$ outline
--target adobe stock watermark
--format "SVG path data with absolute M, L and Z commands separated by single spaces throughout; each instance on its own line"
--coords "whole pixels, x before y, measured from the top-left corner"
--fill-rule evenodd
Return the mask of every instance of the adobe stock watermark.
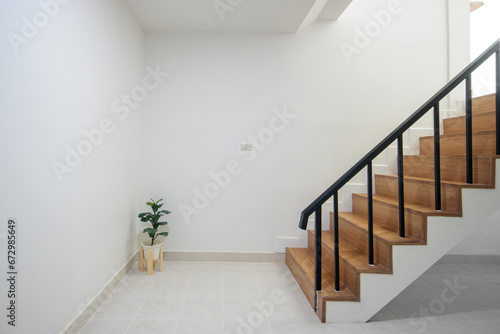
M 191 205 L 183 203 L 179 204 L 179 209 L 186 223 L 190 223 L 192 215 L 199 215 L 203 209 L 207 208 L 211 200 L 219 196 L 220 192 L 228 187 L 232 179 L 243 172 L 243 166 L 236 160 L 231 160 L 225 164 L 225 168 L 215 172 L 211 170 L 208 174 L 211 181 L 206 183 L 201 189 L 197 188 L 193 188 L 193 197 Z M 247 136 L 248 143 L 252 144 L 255 149 L 250 151 L 238 151 L 238 153 L 246 157 L 245 161 L 249 163 L 255 160 L 259 152 L 261 152 L 272 143 L 276 135 L 284 131 L 292 119 L 296 118 L 297 116 L 288 112 L 285 106 L 283 110 L 273 109 L 274 116 L 269 120 L 269 126 L 261 129 L 256 136 Z
M 232 12 L 243 3 L 244 0 L 214 0 L 212 4 L 213 4 L 214 8 L 218 15 L 221 21 L 225 21 L 225 16 L 227 12 Z
M 251 312 L 245 320 L 241 317 L 237 317 L 238 326 L 237 329 L 237 334 L 250 334 L 254 333 L 254 329 L 261 327 L 264 323 L 275 311 L 276 305 L 280 305 L 285 303 L 286 299 L 282 290 L 275 289 L 271 292 L 270 299 L 261 301 L 254 301 L 253 304 L 256 308 L 256 311 Z
M 448 304 L 453 303 L 462 293 L 462 291 L 468 288 L 466 285 L 460 285 L 458 282 L 458 278 L 455 277 L 453 283 L 446 279 L 443 281 L 446 286 L 441 292 L 439 296 L 432 300 L 427 307 L 421 307 L 415 312 L 410 315 L 409 324 L 419 333 L 423 333 L 427 329 L 429 321 L 434 321 L 436 316 L 444 313 Z M 404 331 L 399 334 L 409 334 L 408 332 Z
M 19 53 L 21 45 L 26 45 L 40 33 L 40 31 L 48 25 L 51 19 L 55 18 L 60 12 L 61 7 L 74 0 L 40 0 L 38 3 L 40 9 L 32 15 L 30 19 L 26 17 L 21 18 L 22 23 L 20 30 L 20 34 L 13 32 L 8 32 L 7 37 L 15 53 Z
M 254 301 L 253 305 L 255 306 L 256 310 L 248 314 L 245 319 L 238 316 L 236 320 L 238 323 L 236 330 L 236 334 L 252 334 L 265 323 L 266 319 L 268 319 L 275 313 L 276 309 L 280 305 L 284 304 L 287 300 L 283 291 L 279 289 L 273 289 L 270 294 L 269 299 L 260 302 Z M 280 284 L 281 283 L 286 286 L 292 284 L 296 284 L 295 278 L 285 270 L 281 276 Z
M 377 11 L 372 11 L 370 14 L 373 19 L 367 22 L 362 29 L 358 27 L 353 28 L 355 32 L 352 43 L 341 42 L 339 46 L 347 62 L 351 63 L 354 55 L 360 54 L 362 50 L 366 48 L 371 44 L 372 40 L 376 38 L 380 35 L 384 28 L 388 27 L 391 22 L 392 22 L 393 16 L 401 14 L 403 12 L 403 8 L 399 0 L 392 0 L 387 4 L 387 8 Z
M 63 182 L 65 174 L 70 174 L 93 152 L 95 148 L 100 146 L 104 142 L 105 136 L 110 134 L 115 130 L 116 126 L 115 122 L 110 118 L 105 117 L 101 119 L 95 127 L 89 130 L 84 128 L 81 133 L 83 138 L 74 146 L 66 145 L 66 156 L 62 162 L 54 161 L 51 166 L 59 182 Z M 146 72 L 141 84 L 133 87 L 129 93 L 124 93 L 112 102 L 110 107 L 111 111 L 119 120 L 123 121 L 129 117 L 131 111 L 135 109 L 147 98 L 148 94 L 158 88 L 169 74 L 161 70 L 158 64 L 155 69 L 146 66 Z

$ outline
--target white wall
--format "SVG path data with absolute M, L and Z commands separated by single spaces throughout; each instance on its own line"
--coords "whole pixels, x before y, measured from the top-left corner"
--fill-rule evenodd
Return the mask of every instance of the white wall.
M 477 57 L 493 43 L 500 38 L 500 21 L 497 19 L 500 12 L 500 1 L 496 0 L 484 0 L 484 5 L 471 13 L 471 29 L 470 33 L 471 39 L 471 56 L 473 60 Z M 493 93 L 495 88 L 494 65 L 494 59 L 491 59 L 489 62 L 477 70 L 473 76 L 473 92 L 474 96 L 480 96 Z
M 466 67 L 470 62 L 470 44 L 469 40 L 470 28 L 470 0 L 447 0 L 448 14 L 447 20 L 448 22 L 448 80 L 450 81 Z M 445 118 L 451 115 L 457 115 L 457 106 L 461 105 L 461 101 L 465 100 L 465 84 L 461 84 L 448 95 L 441 105 L 442 112 L 441 116 Z M 458 105 L 456 101 L 460 101 Z
M 470 62 L 470 44 L 468 40 L 468 36 L 470 32 L 470 1 L 466 0 L 447 0 L 448 16 L 448 33 L 449 37 L 448 46 L 448 62 L 449 74 L 448 79 L 451 80 L 467 66 Z M 458 95 L 458 91 L 453 93 Z
M 460 243 L 451 250 L 448 254 L 461 255 L 495 255 L 500 256 L 500 248 L 498 245 L 498 236 L 500 232 L 499 222 L 500 220 L 500 209 L 493 212 L 488 218 L 487 220 L 483 221 L 481 226 L 477 230 L 473 232 Z
M 192 33 L 146 34 L 145 57 L 147 64 L 160 64 L 171 73 L 168 82 L 144 104 L 142 166 L 140 205 L 150 197 L 166 199 L 166 207 L 174 212 L 170 218 L 170 233 L 166 246 L 170 250 L 227 251 L 275 251 L 275 236 L 295 236 L 300 212 L 329 185 L 395 127 L 413 112 L 446 82 L 448 73 L 446 0 L 401 1 L 400 6 L 390 7 L 395 14 L 377 26 L 371 11 L 387 10 L 389 1 L 356 0 L 335 23 L 316 23 L 298 35 L 248 34 L 212 34 Z M 238 150 L 239 144 L 260 133 L 265 134 L 274 115 L 273 110 L 285 108 L 296 117 L 250 162 Z M 201 190 L 212 181 L 209 173 L 224 170 L 229 162 L 235 160 L 241 168 L 240 173 L 231 177 L 228 185 L 206 203 L 193 204 L 194 189 Z M 372 37 L 355 42 L 357 29 L 371 28 Z M 198 213 L 190 215 L 189 224 L 181 214 L 182 204 L 191 206 Z
M 46 23 L 38 1 L 3 1 L 0 5 L 0 98 L 1 102 L 0 143 L 2 162 L 0 166 L 1 272 L 0 289 L 2 298 L 0 333 L 59 333 L 105 285 L 135 252 L 136 202 L 140 121 L 139 110 L 135 110 L 128 119 L 121 121 L 110 110 L 111 102 L 141 82 L 143 59 L 143 34 L 121 1 L 113 0 L 60 1 L 59 10 L 51 6 L 53 14 Z M 6 248 L 5 235 L 8 216 L 18 220 L 18 315 L 16 329 L 6 325 Z M 51 167 L 54 161 L 64 164 L 67 144 L 74 149 L 85 139 L 81 131 L 95 129 L 103 118 L 109 118 L 114 127 L 72 173 L 64 174 L 61 183 Z M 42 27 L 36 35 L 32 30 L 16 54 L 7 36 L 10 31 L 21 36 L 24 16 L 31 21 L 34 15 Z
M 473 60 L 498 39 L 500 38 L 500 23 L 498 19 L 498 13 L 500 13 L 500 2 L 497 0 L 484 0 L 484 5 L 470 14 L 471 28 L 470 34 L 471 40 L 471 57 Z M 484 222 L 480 229 L 474 232 L 453 249 L 452 249 L 449 254 L 468 255 L 500 255 L 500 249 L 496 236 L 500 235 L 500 209 Z M 494 93 L 495 82 L 494 71 L 494 61 L 492 59 L 476 71 L 473 76 L 473 92 L 474 96 L 479 96 Z

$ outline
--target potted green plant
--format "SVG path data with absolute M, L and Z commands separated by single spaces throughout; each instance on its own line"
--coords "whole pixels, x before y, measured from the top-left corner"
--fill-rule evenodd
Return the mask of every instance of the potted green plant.
M 145 212 L 138 215 L 142 222 L 149 222 L 153 227 L 148 227 L 143 230 L 143 233 L 147 233 L 151 239 L 151 241 L 145 242 L 142 243 L 144 253 L 144 257 L 147 261 L 148 250 L 151 249 L 153 250 L 153 260 L 157 260 L 159 258 L 160 248 L 162 246 L 163 242 L 156 240 L 158 236 L 168 236 L 168 232 L 159 232 L 158 230 L 160 226 L 167 225 L 167 222 L 161 222 L 160 220 L 162 216 L 170 214 L 172 212 L 165 210 L 160 210 L 164 204 L 162 203 L 163 199 L 155 201 L 151 198 L 151 202 L 146 202 L 146 205 L 150 206 L 153 212 Z

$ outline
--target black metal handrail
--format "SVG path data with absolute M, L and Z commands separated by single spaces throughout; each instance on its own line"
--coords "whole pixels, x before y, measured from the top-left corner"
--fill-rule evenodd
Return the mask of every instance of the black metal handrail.
M 397 139 L 398 153 L 399 232 L 401 238 L 405 238 L 404 207 L 403 164 L 403 134 L 423 116 L 430 110 L 434 109 L 434 139 L 435 181 L 436 210 L 441 210 L 441 181 L 440 176 L 439 105 L 440 101 L 465 80 L 466 84 L 466 152 L 467 183 L 473 183 L 472 162 L 472 109 L 471 86 L 471 74 L 481 65 L 494 54 L 496 55 L 496 154 L 500 155 L 500 41 L 499 39 L 456 76 L 375 147 L 351 168 L 316 199 L 301 213 L 299 228 L 306 230 L 309 218 L 315 211 L 315 233 L 316 241 L 314 246 L 318 249 L 315 253 L 315 279 L 316 291 L 321 290 L 321 206 L 333 196 L 334 214 L 334 244 L 335 274 L 335 290 L 340 291 L 339 270 L 339 242 L 338 219 L 338 191 L 366 166 L 368 170 L 368 198 L 369 264 L 373 266 L 373 210 L 372 187 L 372 161 Z

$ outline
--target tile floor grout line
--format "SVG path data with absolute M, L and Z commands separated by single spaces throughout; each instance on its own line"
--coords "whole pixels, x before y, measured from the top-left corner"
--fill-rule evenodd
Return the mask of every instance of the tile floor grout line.
M 153 288 L 158 279 L 159 275 L 157 275 L 154 278 L 153 284 L 151 286 L 148 291 L 143 298 L 143 300 L 140 305 L 132 319 L 131 323 L 130 323 L 125 332 L 127 334 L 135 320 L 135 318 L 138 314 L 140 310 L 144 304 L 147 298 L 147 297 Z
M 98 308 L 94 311 L 91 317 L 89 318 L 78 332 L 78 334 L 82 332 L 86 326 L 90 321 L 103 320 L 105 319 L 94 319 L 97 312 L 106 302 L 112 295 L 112 293 L 121 282 L 122 281 L 120 281 L 117 286 L 112 289 L 109 293 L 107 297 L 101 303 Z M 125 278 L 126 274 L 125 275 L 122 279 L 122 280 Z
M 192 266 L 191 268 L 191 272 L 189 276 L 188 283 L 188 285 L 182 301 L 182 303 L 174 330 L 174 333 L 177 333 L 178 327 L 179 329 L 179 324 L 182 312 L 184 308 L 187 296 L 187 293 L 191 285 L 193 273 L 196 261 Z
M 264 300 L 264 295 L 262 291 L 262 287 L 261 285 L 262 281 L 260 280 L 258 275 L 257 274 L 257 270 L 254 263 L 253 267 L 254 271 L 254 272 L 256 276 L 257 282 L 261 296 L 262 300 Z M 269 317 L 267 315 L 266 317 L 266 323 L 270 334 L 272 334 L 272 329 L 270 325 Z

